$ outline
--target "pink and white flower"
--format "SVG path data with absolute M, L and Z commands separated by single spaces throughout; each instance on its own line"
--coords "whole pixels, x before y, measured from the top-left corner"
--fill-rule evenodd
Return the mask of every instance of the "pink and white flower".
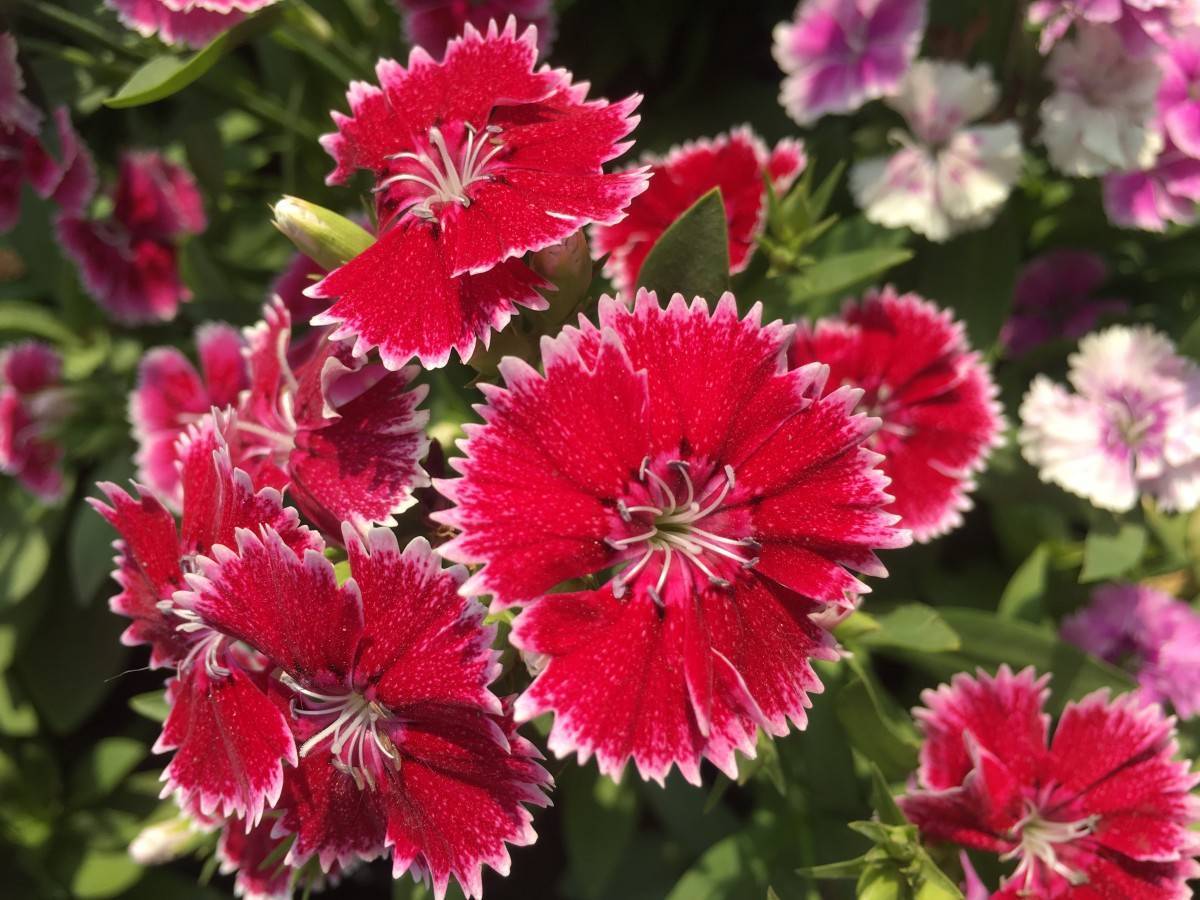
M 602 166 L 628 149 L 638 96 L 615 103 L 586 99 L 586 85 L 573 83 L 566 71 L 536 67 L 536 32 L 532 27 L 518 37 L 514 18 L 502 30 L 493 23 L 483 35 L 469 24 L 463 37 L 451 41 L 440 64 L 419 47 L 411 52 L 407 67 L 385 59 L 376 68 L 381 87 L 355 82 L 348 93 L 351 115 L 333 114 L 338 131 L 321 139 L 337 165 L 326 181 L 341 185 L 359 168 L 374 174 L 380 238 L 373 246 L 311 288 L 308 295 L 335 301 L 313 324 L 336 324 L 334 339 L 353 337 L 355 357 L 377 346 L 385 366 L 399 368 L 416 356 L 426 368 L 444 365 L 453 349 L 465 360 L 479 341 L 505 326 L 520 305 L 543 310 L 547 303 L 535 288 L 545 284 L 522 260 L 523 255 L 558 243 L 588 224 L 615 224 L 648 180 L 643 170 L 604 175 Z
M 139 363 L 137 384 L 129 399 L 128 415 L 138 447 L 135 457 L 138 479 L 176 509 L 181 509 L 180 480 L 176 444 L 191 425 L 206 420 L 213 409 L 225 409 L 234 406 L 248 382 L 244 357 L 244 341 L 233 327 L 223 323 L 210 323 L 197 329 L 195 339 L 200 366 L 199 371 L 183 353 L 171 346 L 150 349 Z
M 830 113 L 853 113 L 866 102 L 894 94 L 917 53 L 927 20 L 927 0 L 800 0 L 792 21 L 779 23 L 774 30 L 773 56 L 785 75 L 779 101 L 795 121 L 805 126 Z
M 1002 416 L 996 399 L 998 392 L 986 365 L 968 344 L 962 323 L 914 293 L 899 295 L 890 287 L 868 293 L 859 303 L 848 303 L 838 318 L 820 320 L 812 327 L 801 325 L 788 355 L 793 367 L 821 361 L 828 366 L 830 383 L 862 389 L 861 410 L 883 422 L 866 444 L 884 456 L 879 467 L 889 479 L 894 501 L 889 508 L 918 541 L 926 542 L 962 524 L 962 513 L 971 508 L 969 493 L 974 487 L 973 475 L 984 467 L 990 450 L 1001 441 Z
M 1095 589 L 1089 606 L 1064 620 L 1061 631 L 1064 638 L 1088 652 L 1110 662 L 1130 668 L 1136 676 L 1141 694 L 1149 701 L 1170 705 L 1181 718 L 1188 719 L 1200 713 L 1200 615 L 1189 605 L 1149 586 L 1133 584 L 1112 584 Z
M 646 154 L 641 161 L 650 167 L 651 185 L 630 204 L 627 216 L 616 225 L 593 227 L 593 251 L 598 257 L 608 253 L 605 271 L 620 292 L 633 294 L 640 269 L 655 242 L 692 204 L 713 188 L 720 188 L 728 223 L 730 267 L 733 274 L 744 270 L 749 263 L 765 223 L 767 180 L 779 195 L 788 190 L 807 162 L 801 142 L 785 139 L 770 150 L 747 125 L 711 139 L 703 139 L 673 148 L 662 159 Z
M 424 384 L 408 389 L 419 370 L 415 365 L 396 372 L 352 354 L 349 342 L 327 340 L 328 329 L 297 346 L 292 346 L 291 317 L 279 298 L 265 306 L 263 321 L 246 330 L 249 387 L 241 395 L 231 434 L 234 458 L 260 483 L 286 489 L 291 500 L 325 535 L 340 535 L 342 521 L 363 529 L 371 523 L 395 525 L 394 515 L 414 504 L 412 490 L 429 484 L 420 464 L 430 444 L 424 432 L 429 413 L 417 408 L 429 390 Z
M 339 587 L 333 567 L 317 549 L 298 554 L 269 526 L 257 533 L 240 528 L 235 551 L 218 545 L 187 579 L 191 590 L 176 597 L 196 620 L 263 653 L 287 699 L 288 719 L 299 745 L 297 767 L 288 774 L 273 835 L 295 834 L 285 864 L 296 868 L 315 856 L 324 870 L 387 853 L 395 875 L 429 876 L 440 899 L 453 876 L 469 897 L 479 897 L 484 864 L 506 875 L 510 863 L 506 845 L 525 846 L 535 841 L 528 805 L 544 805 L 549 777 L 537 763 L 537 750 L 516 733 L 504 707 L 488 687 L 499 673 L 498 653 L 490 648 L 495 629 L 483 625 L 483 608 L 457 595 L 466 570 L 442 568 L 425 540 L 417 537 L 402 552 L 391 530 L 374 528 L 363 539 L 349 526 L 343 533 L 352 577 Z
M 261 656 L 210 628 L 174 601 L 175 592 L 187 587 L 183 575 L 196 569 L 201 554 L 212 553 L 215 545 L 233 544 L 236 529 L 270 527 L 280 541 L 300 552 L 322 547 L 316 534 L 301 526 L 294 510 L 283 507 L 278 492 L 269 488 L 256 491 L 247 473 L 233 467 L 216 419 L 191 428 L 180 444 L 183 518 L 179 525 L 152 492 L 138 486 L 136 498 L 112 483 L 99 484 L 109 502 L 88 501 L 119 532 L 117 568 L 113 575 L 122 591 L 109 601 L 113 611 L 133 620 L 121 638 L 128 645 L 151 644 L 150 665 L 176 669 L 166 688 L 171 709 L 154 751 L 174 753 L 163 775 L 166 793 L 174 793 L 181 808 L 203 819 L 236 814 L 253 825 L 278 800 L 284 779 L 283 762 L 297 763 L 295 743 L 282 708 L 269 693 L 269 672 Z
M 1021 270 L 1014 292 L 1012 313 L 1002 329 L 1000 339 L 1007 353 L 1014 355 L 1024 354 L 1047 342 L 1059 339 L 1078 339 L 1091 330 L 1103 316 L 1127 312 L 1130 304 L 1122 298 L 1092 296 L 1109 279 L 1109 269 L 1102 257 L 1089 251 L 1061 249 L 1044 253 L 1031 261 Z
M 62 459 L 65 450 L 52 432 L 68 411 L 70 403 L 60 383 L 61 360 L 57 351 L 42 342 L 26 341 L 0 350 L 0 472 L 15 478 L 27 490 L 44 501 L 51 502 L 59 499 L 63 491 Z
M 1051 164 L 1066 175 L 1092 177 L 1111 172 L 1143 169 L 1152 165 L 1165 143 L 1157 120 L 1156 99 L 1162 77 L 1155 59 L 1131 57 L 1112 28 L 1088 27 L 1055 48 L 1047 66 L 1047 74 L 1056 89 L 1040 106 L 1041 138 L 1046 146 Z
M 1106 213 L 1111 222 L 1119 226 L 1157 232 L 1164 232 L 1170 223 L 1189 225 L 1196 221 L 1197 206 L 1200 202 L 1200 159 L 1189 156 L 1169 143 L 1152 166 L 1146 170 L 1108 174 L 1103 180 L 1103 200 Z
M 519 30 L 534 25 L 537 30 L 539 52 L 544 55 L 548 53 L 554 37 L 556 18 L 552 0 L 395 0 L 403 16 L 405 32 L 411 44 L 422 48 L 434 58 L 442 57 L 450 40 L 463 34 L 466 25 L 470 24 L 480 31 L 485 31 L 491 21 L 504 22 L 510 15 L 515 17 Z
M 199 47 L 241 22 L 249 15 L 273 4 L 278 0 L 105 0 L 105 4 L 116 12 L 122 23 L 144 37 L 158 36 L 165 43 Z
M 1050 718 L 1044 711 L 1049 676 L 1037 677 L 1031 667 L 1015 675 L 1003 665 L 995 676 L 959 674 L 948 684 L 921 694 L 925 706 L 915 711 L 925 736 L 915 785 L 898 802 L 928 841 L 948 842 L 996 855 L 1017 865 L 992 897 L 1007 900 L 1030 897 L 1082 900 L 1105 897 L 1147 900 L 1188 896 L 1186 880 L 1200 874 L 1195 858 L 1200 846 L 1191 829 L 1200 817 L 1190 792 L 1200 779 L 1179 759 L 1173 720 L 1133 695 L 1110 698 L 1107 690 L 1096 691 L 1080 701 L 1068 703 L 1050 740 Z
M 1137 56 L 1150 55 L 1157 51 L 1161 43 L 1188 26 L 1200 22 L 1200 9 L 1194 0 L 1034 0 L 1029 9 L 1029 22 L 1042 28 L 1040 47 L 1042 53 L 1048 53 L 1073 25 L 1084 27 L 1091 25 L 1112 27 L 1120 37 L 1125 52 Z
M 1147 327 L 1114 326 L 1083 338 L 1078 351 L 1070 357 L 1068 378 L 1075 392 L 1038 374 L 1021 404 L 1019 437 L 1024 457 L 1037 468 L 1043 481 L 1053 482 L 1103 508 L 1121 512 L 1131 509 L 1141 494 L 1151 496 L 1166 510 L 1190 510 L 1200 504 L 1200 367 L 1177 354 L 1169 339 Z
M 1200 159 L 1200 26 L 1167 43 L 1157 60 L 1163 75 L 1158 94 L 1158 106 L 1163 128 L 1170 142 L 1189 156 Z
M 900 93 L 887 102 L 904 116 L 914 134 L 894 131 L 891 136 L 902 148 L 892 156 L 869 159 L 856 163 L 850 173 L 850 188 L 868 220 L 890 227 L 908 227 L 934 241 L 942 242 L 962 232 L 987 227 L 999 213 L 1020 173 L 1023 158 L 1019 130 L 1014 122 L 969 126 L 994 108 L 999 92 L 986 66 L 969 69 L 957 63 L 918 61 L 903 81 Z
M 178 272 L 178 242 L 184 235 L 200 233 L 206 225 L 201 198 L 191 174 L 155 152 L 130 152 L 122 157 L 111 217 L 98 222 L 67 210 L 57 219 L 56 228 L 64 249 L 77 265 L 83 283 L 99 304 L 117 320 L 129 324 L 170 320 L 176 315 L 180 303 L 191 298 Z
M 631 757 L 643 777 L 662 781 L 674 764 L 694 784 L 702 757 L 735 774 L 734 750 L 753 757 L 757 728 L 775 736 L 805 725 L 808 694 L 822 689 L 810 661 L 837 658 L 833 638 L 811 618 L 824 609 L 849 607 L 867 587 L 848 570 L 885 575 L 875 550 L 903 546 L 911 539 L 882 508 L 888 501 L 877 455 L 863 446 L 879 421 L 852 413 L 863 392 L 845 385 L 826 393 L 827 367 L 819 364 L 788 370 L 785 353 L 794 328 L 777 323 L 762 325 L 758 306 L 742 320 L 729 293 L 712 310 L 699 298 L 689 306 L 679 294 L 663 309 L 653 293 L 640 291 L 632 308 L 617 299 L 601 298 L 598 327 L 585 319 L 542 345 L 543 376 L 515 357 L 500 362 L 505 387 L 484 386 L 483 425 L 466 425 L 465 457 L 450 462 L 464 477 L 434 483 L 457 506 L 433 517 L 463 532 L 439 550 L 455 561 L 485 564 L 462 588 L 467 595 L 491 594 L 495 606 L 528 605 L 515 622 L 511 641 L 524 652 L 549 661 L 515 706 L 518 721 L 555 711 L 549 746 L 558 755 L 596 756 L 601 772 L 616 778 Z M 599 587 L 573 587 L 591 575 Z

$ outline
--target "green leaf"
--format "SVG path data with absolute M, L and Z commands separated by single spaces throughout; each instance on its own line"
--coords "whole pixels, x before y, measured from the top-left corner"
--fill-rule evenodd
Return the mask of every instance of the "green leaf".
M 169 712 L 169 707 L 164 690 L 157 690 L 132 696 L 128 702 L 131 709 L 142 716 L 156 722 L 164 722 Z
M 853 859 L 832 863 L 797 869 L 797 873 L 803 876 L 817 880 L 858 878 L 869 862 L 868 857 L 864 855 Z
M 959 649 L 960 643 L 957 635 L 934 608 L 914 603 L 902 605 L 883 615 L 875 617 L 879 628 L 864 634 L 861 639 L 862 644 L 872 647 L 884 647 L 903 648 L 932 653 L 951 651 Z
M 1044 612 L 1042 600 L 1046 593 L 1049 575 L 1050 551 L 1049 545 L 1043 543 L 1038 545 L 1016 571 L 1005 588 L 999 602 L 998 613 L 1002 618 L 1035 621 L 1041 618 Z
M 854 286 L 872 279 L 911 258 L 912 251 L 902 248 L 872 248 L 827 257 L 806 268 L 801 274 L 788 279 L 789 301 L 793 307 L 803 306 L 813 298 L 844 291 Z
M 657 292 L 661 302 L 678 292 L 688 299 L 701 297 L 714 301 L 729 288 L 730 266 L 728 248 L 728 228 L 724 203 L 719 188 L 714 188 L 698 200 L 665 231 L 651 249 L 639 273 L 639 286 Z
M 136 883 L 142 875 L 142 868 L 123 850 L 113 851 L 85 851 L 70 874 L 71 896 L 80 900 L 99 900 L 119 895 Z
M 46 570 L 50 557 L 50 544 L 44 529 L 38 522 L 32 521 L 9 508 L 5 509 L 0 505 L 0 514 L 5 520 L 5 525 L 0 535 L 0 608 L 17 603 L 27 596 L 39 582 Z
M 857 883 L 855 896 L 860 900 L 907 900 L 911 896 L 907 880 L 894 864 L 887 862 L 870 865 L 864 869 Z
M 205 47 L 189 57 L 164 55 L 153 58 L 136 70 L 114 95 L 104 101 L 104 105 L 113 108 L 127 108 L 151 103 L 173 95 L 204 75 L 228 52 L 246 40 L 275 23 L 281 9 L 277 5 L 251 17 L 219 35 Z
M 5 300 L 0 303 L 0 332 L 7 332 L 38 337 L 59 344 L 73 344 L 77 339 L 73 332 L 64 326 L 60 318 L 51 310 L 39 305 L 18 300 Z
M 856 658 L 848 658 L 845 663 L 857 677 L 852 679 L 837 693 L 835 705 L 838 718 L 846 732 L 852 746 L 877 765 L 890 777 L 901 778 L 915 768 L 920 741 L 911 720 L 878 683 L 868 669 Z
M 84 604 L 90 603 L 103 585 L 108 582 L 113 566 L 113 554 L 112 541 L 116 535 L 111 525 L 87 503 L 78 503 L 68 535 L 69 571 L 77 602 Z M 128 454 L 123 454 L 104 465 L 89 478 L 89 482 L 109 481 L 119 484 L 125 483 L 134 473 Z M 104 500 L 102 492 L 93 484 L 89 496 Z
M 1112 579 L 1128 572 L 1138 564 L 1145 552 L 1147 536 L 1145 528 L 1133 523 L 1112 524 L 1090 530 L 1085 542 L 1083 567 L 1078 580 L 1085 583 Z
M 72 772 L 70 793 L 71 801 L 76 807 L 88 805 L 110 795 L 147 755 L 147 747 L 141 742 L 127 737 L 111 737 L 99 741 L 77 762 Z
M 886 825 L 899 826 L 910 824 L 907 819 L 896 803 L 893 793 L 883 774 L 877 766 L 871 763 L 869 767 L 871 778 L 871 802 L 878 815 L 880 822 Z
M 598 898 L 607 896 L 607 888 L 634 833 L 637 816 L 637 794 L 627 780 L 619 784 L 590 770 L 578 767 L 567 771 L 562 778 L 563 837 L 568 859 L 568 877 L 573 888 L 572 895 L 583 898 Z

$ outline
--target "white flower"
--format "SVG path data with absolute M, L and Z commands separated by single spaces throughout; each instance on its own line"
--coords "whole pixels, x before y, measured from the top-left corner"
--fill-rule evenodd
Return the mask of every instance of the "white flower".
M 1162 74 L 1153 58 L 1130 57 L 1115 30 L 1101 26 L 1082 28 L 1073 39 L 1062 41 L 1054 49 L 1046 70 L 1056 90 L 1041 106 L 1042 138 L 1053 166 L 1065 174 L 1090 178 L 1110 172 L 1142 170 L 1152 165 L 1165 143 L 1156 121 L 1156 95 Z
M 902 148 L 892 156 L 866 160 L 856 165 L 850 175 L 851 192 L 869 220 L 890 227 L 909 227 L 934 241 L 945 241 L 956 234 L 988 226 L 1005 203 L 1021 170 L 1022 152 L 1018 128 L 1014 123 L 965 127 L 993 108 L 999 92 L 985 65 L 971 69 L 956 63 L 917 61 L 906 78 L 898 95 L 887 102 L 904 116 L 913 134 L 896 131 L 890 135 Z
M 1019 438 L 1025 458 L 1038 469 L 1042 479 L 1088 499 L 1098 507 L 1119 511 L 1131 510 L 1141 493 L 1155 497 L 1165 510 L 1189 510 L 1200 504 L 1200 367 L 1176 354 L 1171 341 L 1151 329 L 1116 326 L 1083 338 L 1078 353 L 1071 355 L 1069 377 L 1074 393 L 1040 374 L 1033 382 L 1020 408 L 1021 427 Z

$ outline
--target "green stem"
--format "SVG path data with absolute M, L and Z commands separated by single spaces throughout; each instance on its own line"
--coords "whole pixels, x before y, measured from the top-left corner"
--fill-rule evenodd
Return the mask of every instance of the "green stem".
M 24 4 L 22 11 L 36 19 L 76 35 L 87 37 L 114 51 L 130 58 L 144 60 L 150 56 L 146 51 L 127 44 L 109 34 L 105 29 L 88 19 L 49 3 L 34 2 Z

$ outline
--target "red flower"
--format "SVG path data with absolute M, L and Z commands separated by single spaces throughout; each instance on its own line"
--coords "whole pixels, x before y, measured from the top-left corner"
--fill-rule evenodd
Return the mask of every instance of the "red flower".
M 33 340 L 11 345 L 0 353 L 0 472 L 15 477 L 24 488 L 45 501 L 56 501 L 63 492 L 63 477 L 60 464 L 63 454 L 63 446 L 50 432 L 66 412 L 70 402 L 60 387 L 61 360 L 58 353 L 48 345 Z
M 535 838 L 526 804 L 545 804 L 546 773 L 534 762 L 536 751 L 512 730 L 499 701 L 487 687 L 500 671 L 490 629 L 482 625 L 483 608 L 458 596 L 463 569 L 442 570 L 427 543 L 418 537 L 402 553 L 391 530 L 370 530 L 364 544 L 350 526 L 344 532 L 352 577 L 339 587 L 331 564 L 316 550 L 297 555 L 272 528 L 264 527 L 261 538 L 247 529 L 237 532 L 237 553 L 219 545 L 188 579 L 192 592 L 177 597 L 199 620 L 265 654 L 292 695 L 290 720 L 300 746 L 298 768 L 288 774 L 275 832 L 297 835 L 286 862 L 297 867 L 316 854 L 323 869 L 389 852 L 396 877 L 408 870 L 429 874 L 440 899 L 452 874 L 471 897 L 480 894 L 483 864 L 506 874 L 509 860 L 505 844 L 526 845 Z
M 176 508 L 180 508 L 177 442 L 190 425 L 207 420 L 210 411 L 233 406 L 248 383 L 243 353 L 244 341 L 233 327 L 223 323 L 210 323 L 197 329 L 195 337 L 200 365 L 200 372 L 183 353 L 172 347 L 153 348 L 146 353 L 139 364 L 137 385 L 129 398 L 129 417 L 138 449 L 135 456 L 139 479 Z
M 116 579 L 122 591 L 109 602 L 114 611 L 133 620 L 121 639 L 127 645 L 151 643 L 151 666 L 175 666 L 178 673 L 167 682 L 171 710 L 155 748 L 156 752 L 176 751 L 163 776 L 183 807 L 203 818 L 236 813 L 253 824 L 278 797 L 283 784 L 283 759 L 296 763 L 295 745 L 283 712 L 268 695 L 265 662 L 179 609 L 171 597 L 185 586 L 184 573 L 194 570 L 198 554 L 211 552 L 215 544 L 233 544 L 235 528 L 270 526 L 297 552 L 321 546 L 317 535 L 299 525 L 295 511 L 283 507 L 278 493 L 268 488 L 255 492 L 247 473 L 233 468 L 216 422 L 210 422 L 191 428 L 179 447 L 184 515 L 179 529 L 167 509 L 149 491 L 139 488 L 136 499 L 112 483 L 100 484 L 111 505 L 89 501 L 119 533 Z
M 984 467 L 989 450 L 1000 442 L 1002 421 L 995 384 L 978 354 L 969 350 L 963 326 L 947 312 L 914 294 L 898 295 L 888 286 L 846 306 L 840 318 L 821 320 L 814 327 L 802 326 L 789 354 L 793 366 L 819 361 L 829 365 L 831 382 L 863 389 L 862 409 L 884 423 L 868 444 L 884 456 L 881 468 L 892 481 L 889 490 L 896 497 L 891 508 L 918 541 L 927 541 L 962 524 L 962 512 L 972 507 L 968 494 L 974 487 L 972 475 Z
M 104 221 L 89 220 L 68 209 L 57 221 L 57 231 L 66 251 L 75 261 L 87 290 L 118 321 L 131 324 L 172 319 L 180 303 L 191 297 L 178 275 L 178 240 L 185 235 L 199 233 L 206 226 L 200 196 L 190 173 L 153 152 L 127 153 L 122 157 L 112 216 Z
M 802 144 L 794 140 L 781 140 L 771 152 L 747 125 L 712 139 L 699 140 L 671 149 L 663 159 L 645 155 L 652 176 L 649 188 L 630 205 L 627 217 L 615 225 L 593 228 L 593 251 L 598 257 L 609 253 L 604 269 L 619 291 L 632 295 L 644 260 L 662 233 L 697 200 L 716 186 L 720 188 L 728 221 L 731 273 L 744 271 L 753 255 L 755 243 L 765 223 L 767 178 L 777 193 L 784 194 L 807 163 Z
M 1096 691 L 1079 702 L 1068 704 L 1048 745 L 1049 716 L 1044 713 L 1048 676 L 1037 678 L 1031 667 L 1016 675 L 1003 666 L 996 676 L 957 674 L 950 684 L 921 695 L 927 707 L 916 711 L 926 736 L 916 787 L 900 800 L 904 810 L 929 840 L 952 842 L 1001 855 L 1018 863 L 995 897 L 1156 900 L 1191 896 L 1185 882 L 1200 873 L 1194 859 L 1200 847 L 1190 829 L 1198 820 L 1196 802 L 1188 794 L 1200 779 L 1189 773 L 1187 763 L 1172 760 L 1176 752 L 1174 724 L 1156 705 L 1145 705 L 1133 695 L 1110 699 L 1106 690 Z
M 416 408 L 427 393 L 426 385 L 406 389 L 419 370 L 415 366 L 396 373 L 352 355 L 348 343 L 325 340 L 328 329 L 295 348 L 291 347 L 291 316 L 278 298 L 264 308 L 264 320 L 247 331 L 250 386 L 243 396 L 235 426 L 234 458 L 252 474 L 256 483 L 285 488 L 298 507 L 327 535 L 339 535 L 343 520 L 362 527 L 371 522 L 394 525 L 392 516 L 413 504 L 412 490 L 429 483 L 419 464 L 429 445 L 423 430 L 429 414 Z
M 556 710 L 549 746 L 560 756 L 576 750 L 584 760 L 595 752 L 602 771 L 616 777 L 631 756 L 644 777 L 662 780 L 674 763 L 695 783 L 702 755 L 732 774 L 735 749 L 753 756 L 756 725 L 777 736 L 804 725 L 808 692 L 821 690 L 809 659 L 836 657 L 834 641 L 809 617 L 829 604 L 848 607 L 865 586 L 846 569 L 885 575 L 874 550 L 909 543 L 883 507 L 885 478 L 873 467 L 880 457 L 861 446 L 878 422 L 850 414 L 862 392 L 845 386 L 825 395 L 826 367 L 817 364 L 788 372 L 784 355 L 793 327 L 759 323 L 759 306 L 740 321 L 733 297 L 727 293 L 712 313 L 701 299 L 688 306 L 678 294 L 664 310 L 652 293 L 640 292 L 633 310 L 609 298 L 601 299 L 599 328 L 584 320 L 543 345 L 544 377 L 513 357 L 500 363 L 507 387 L 485 386 L 484 425 L 467 425 L 466 457 L 452 462 L 465 477 L 436 484 L 458 506 L 434 517 L 464 532 L 439 550 L 456 561 L 486 563 L 463 591 L 492 594 L 497 604 L 531 603 L 514 624 L 513 643 L 550 661 L 516 706 L 518 721 Z M 545 595 L 559 584 L 619 567 L 597 590 Z
M 519 305 L 545 309 L 545 301 L 535 290 L 543 281 L 520 260 L 523 254 L 556 244 L 589 223 L 614 224 L 647 180 L 642 171 L 605 175 L 601 167 L 630 146 L 624 140 L 638 120 L 630 115 L 641 98 L 632 97 L 615 104 L 586 98 L 586 84 L 573 84 L 567 71 L 536 68 L 536 36 L 532 27 L 518 38 L 514 18 L 501 32 L 493 22 L 485 35 L 468 26 L 464 36 L 451 41 L 440 64 L 418 47 L 411 52 L 407 68 L 387 59 L 376 66 L 381 87 L 355 82 L 348 93 L 351 115 L 332 114 L 338 131 L 321 139 L 337 164 L 327 181 L 342 184 L 359 168 L 374 174 L 380 240 L 310 290 L 310 295 L 336 300 L 313 324 L 338 324 L 334 338 L 355 336 L 354 354 L 359 357 L 377 345 L 385 365 L 394 370 L 416 356 L 427 368 L 445 364 L 453 348 L 465 360 L 479 340 L 504 327 Z

